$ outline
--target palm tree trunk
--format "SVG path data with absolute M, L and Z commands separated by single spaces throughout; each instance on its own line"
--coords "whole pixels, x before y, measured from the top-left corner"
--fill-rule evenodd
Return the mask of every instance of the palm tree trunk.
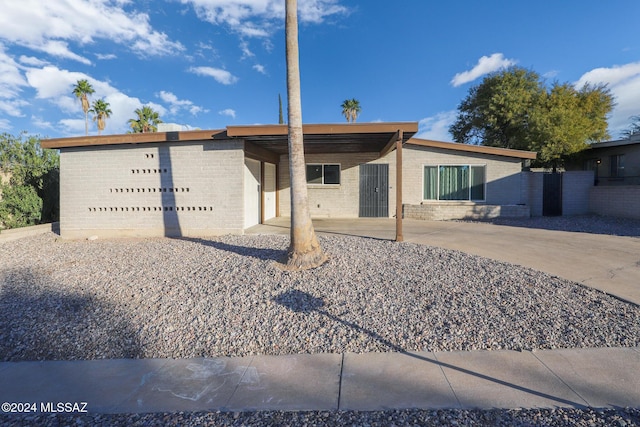
M 309 210 L 306 177 L 306 169 L 304 155 L 299 60 L 297 9 L 297 0 L 286 0 L 286 20 L 285 24 L 286 42 L 288 117 L 288 133 L 291 205 L 291 239 L 286 264 L 287 268 L 296 270 L 314 268 L 324 263 L 327 259 L 320 246 L 315 233 Z

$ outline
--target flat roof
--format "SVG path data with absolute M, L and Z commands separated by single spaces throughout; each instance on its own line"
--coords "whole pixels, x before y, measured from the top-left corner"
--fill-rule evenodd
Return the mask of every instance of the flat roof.
M 407 142 L 418 130 L 418 122 L 382 122 L 378 123 L 353 123 L 331 124 L 304 124 L 303 129 L 305 149 L 305 153 L 342 153 L 365 152 L 382 152 L 389 144 L 397 139 L 400 130 L 403 134 L 403 142 Z M 286 154 L 288 150 L 288 125 L 260 125 L 258 126 L 227 126 L 227 135 L 231 137 L 240 138 L 277 154 Z
M 245 125 L 243 126 L 230 126 L 221 130 L 198 130 L 111 135 L 46 139 L 41 141 L 41 147 L 51 149 L 126 144 L 135 144 L 169 142 L 241 139 L 276 154 L 286 154 L 288 150 L 288 125 Z M 346 152 L 380 152 L 396 139 L 399 131 L 403 132 L 403 142 L 408 141 L 418 130 L 418 122 L 383 122 L 379 123 L 308 124 L 303 125 L 305 152 L 309 153 Z
M 459 151 L 501 156 L 525 159 L 536 159 L 538 153 L 530 151 L 518 150 L 468 144 L 438 141 L 415 138 L 411 138 L 407 143 L 413 145 Z
M 86 136 L 62 138 L 43 139 L 40 143 L 43 148 L 56 149 L 62 148 L 96 146 L 126 144 L 135 144 L 174 141 L 193 141 L 210 140 L 216 135 L 223 134 L 226 130 L 197 130 L 166 132 L 133 133 L 129 134 L 121 134 L 94 136 Z

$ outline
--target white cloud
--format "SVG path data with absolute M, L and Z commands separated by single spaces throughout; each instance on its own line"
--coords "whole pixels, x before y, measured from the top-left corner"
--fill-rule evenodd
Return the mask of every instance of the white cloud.
M 177 96 L 170 92 L 165 91 L 161 91 L 156 95 L 166 103 L 170 105 L 169 112 L 174 115 L 178 113 L 184 109 L 188 111 L 193 115 L 203 112 L 208 112 L 204 108 L 196 105 L 190 100 L 181 100 L 177 98 Z
M 281 28 L 284 23 L 284 0 L 180 0 L 184 4 L 191 5 L 200 19 L 218 25 L 223 24 L 227 25 L 233 30 L 247 37 L 268 37 L 277 28 Z M 330 16 L 348 13 L 348 9 L 340 5 L 338 0 L 299 0 L 298 5 L 299 18 L 301 22 L 320 23 Z
M 198 75 L 212 77 L 221 84 L 228 85 L 235 84 L 238 80 L 238 78 L 234 76 L 229 72 L 225 70 L 211 67 L 202 66 L 198 67 L 192 67 L 187 71 Z
M 453 111 L 441 112 L 434 116 L 425 118 L 419 121 L 419 130 L 415 137 L 417 138 L 441 141 L 451 141 L 452 138 L 448 129 L 454 123 L 457 116 L 457 110 L 451 110 Z
M 620 132 L 629 127 L 631 121 L 629 117 L 640 114 L 640 61 L 619 66 L 615 66 L 608 68 L 598 68 L 590 71 L 581 76 L 579 80 L 574 83 L 576 88 L 580 88 L 587 84 L 595 85 L 606 84 L 614 96 L 616 105 L 613 110 L 609 122 L 609 128 L 613 138 L 617 138 Z
M 4 131 L 8 131 L 12 130 L 11 122 L 9 120 L 5 119 L 0 119 L 0 130 Z
M 169 39 L 166 34 L 156 31 L 150 25 L 148 15 L 124 8 L 133 4 L 129 1 L 115 0 L 59 0 L 53 1 L 31 0 L 3 1 L 0 17 L 0 39 L 57 57 L 75 60 L 87 64 L 90 60 L 73 52 L 70 43 L 81 45 L 92 43 L 96 39 L 104 39 L 129 46 L 135 52 L 142 55 L 162 55 L 184 50 L 182 45 Z
M 41 67 L 46 65 L 49 63 L 41 59 L 34 57 L 30 57 L 23 55 L 21 55 L 19 59 L 20 63 L 25 65 L 37 67 Z
M 134 110 L 143 106 L 140 99 L 126 95 L 106 82 L 98 80 L 84 73 L 68 71 L 51 65 L 40 69 L 29 69 L 26 73 L 28 83 L 36 92 L 36 98 L 48 101 L 59 108 L 63 114 L 74 115 L 70 117 L 59 120 L 58 124 L 66 134 L 84 134 L 84 118 L 80 103 L 71 93 L 78 80 L 87 79 L 96 92 L 90 98 L 91 102 L 101 98 L 108 102 L 112 113 L 106 124 L 105 134 L 114 133 L 123 133 L 129 130 L 128 120 L 134 117 Z M 151 106 L 162 115 L 167 111 L 162 105 L 151 103 L 144 103 Z M 95 125 L 91 124 L 90 132 L 95 133 Z
M 244 40 L 242 40 L 240 44 L 240 47 L 243 53 L 242 58 L 243 59 L 251 57 L 254 57 L 255 55 L 249 48 L 248 42 Z
M 18 97 L 23 87 L 28 86 L 28 84 L 21 71 L 21 66 L 11 57 L 5 53 L 4 46 L 0 43 L 0 99 L 12 100 Z
M 100 60 L 109 60 L 116 59 L 117 57 L 117 55 L 113 54 L 104 54 L 96 53 L 95 56 Z
M 266 70 L 264 66 L 260 64 L 255 64 L 252 68 L 258 72 L 265 75 L 267 74 Z
M 236 111 L 232 109 L 228 108 L 218 112 L 218 114 L 226 116 L 231 117 L 234 119 L 236 118 Z
M 478 78 L 490 73 L 516 64 L 516 60 L 505 59 L 503 53 L 495 53 L 488 57 L 486 56 L 481 57 L 475 67 L 470 70 L 458 73 L 454 76 L 450 83 L 455 87 L 456 87 L 475 80 Z

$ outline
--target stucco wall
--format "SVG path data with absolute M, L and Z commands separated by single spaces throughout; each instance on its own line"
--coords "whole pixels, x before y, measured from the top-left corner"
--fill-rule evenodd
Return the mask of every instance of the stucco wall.
M 168 235 L 199 236 L 243 232 L 243 172 L 244 156 L 241 142 L 221 142 L 168 143 L 67 148 L 61 150 L 61 198 L 60 227 L 62 237 L 79 238 L 95 235 L 102 237 L 131 236 L 161 236 Z

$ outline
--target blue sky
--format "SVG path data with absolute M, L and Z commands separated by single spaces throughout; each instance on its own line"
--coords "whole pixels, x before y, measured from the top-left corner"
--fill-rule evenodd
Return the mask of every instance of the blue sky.
M 70 92 L 78 79 L 88 79 L 96 90 L 91 100 L 105 98 L 113 112 L 104 134 L 124 133 L 135 109 L 147 104 L 155 108 L 164 121 L 202 129 L 218 129 L 229 125 L 278 123 L 278 93 L 286 104 L 286 77 L 284 45 L 284 0 L 0 0 L 0 131 L 16 134 L 23 130 L 49 138 L 84 135 L 84 117 L 80 104 Z M 486 74 L 513 64 L 531 69 L 553 82 L 608 84 L 618 103 L 609 119 L 609 131 L 614 139 L 630 124 L 630 116 L 640 114 L 640 1 L 632 0 L 595 1 L 541 0 L 534 2 L 499 0 L 472 1 L 378 0 L 299 0 L 303 118 L 305 123 L 342 123 L 341 102 L 348 98 L 358 98 L 363 110 L 357 122 L 396 121 L 419 121 L 421 137 L 449 141 L 448 126 L 453 122 L 458 104 Z M 89 134 L 98 133 L 93 123 Z

